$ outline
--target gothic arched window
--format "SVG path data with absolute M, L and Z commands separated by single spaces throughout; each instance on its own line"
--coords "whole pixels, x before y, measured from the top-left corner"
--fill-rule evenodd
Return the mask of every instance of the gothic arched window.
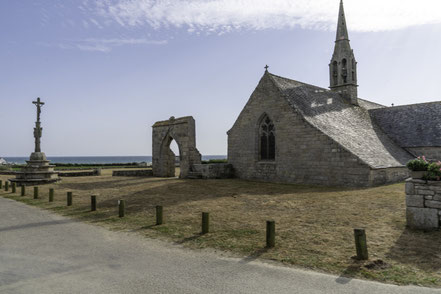
M 269 118 L 269 117 L 265 115 L 260 124 L 259 129 L 260 160 L 275 160 L 275 131 L 273 122 Z

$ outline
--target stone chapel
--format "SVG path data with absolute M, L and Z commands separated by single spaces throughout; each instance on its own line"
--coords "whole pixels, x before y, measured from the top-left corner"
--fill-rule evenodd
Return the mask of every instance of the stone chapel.
M 235 175 L 244 179 L 305 184 L 357 186 L 372 186 L 400 181 L 409 176 L 405 163 L 417 156 L 423 155 L 432 160 L 441 160 L 441 102 L 424 103 L 392 107 L 388 107 L 359 98 L 357 92 L 357 64 L 349 39 L 342 0 L 340 4 L 334 52 L 329 66 L 330 90 L 272 74 L 267 69 L 233 126 L 228 132 L 228 162 L 233 166 Z

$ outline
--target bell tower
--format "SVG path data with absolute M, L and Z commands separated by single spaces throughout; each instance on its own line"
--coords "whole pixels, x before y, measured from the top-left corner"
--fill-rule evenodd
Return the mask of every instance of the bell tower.
M 343 1 L 341 0 L 340 4 L 337 29 L 334 52 L 329 66 L 330 72 L 330 89 L 333 91 L 338 92 L 353 105 L 358 105 L 357 82 L 357 63 L 355 59 L 353 51 L 350 46 L 350 41 L 348 37 L 348 33 L 343 5 Z

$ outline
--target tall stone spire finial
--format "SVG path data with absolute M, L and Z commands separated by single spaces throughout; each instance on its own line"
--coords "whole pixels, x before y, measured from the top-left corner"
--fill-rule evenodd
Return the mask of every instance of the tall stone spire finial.
M 344 11 L 343 0 L 341 0 L 340 3 L 339 13 L 338 20 L 337 30 L 336 37 L 336 41 L 343 40 L 348 40 L 349 42 L 348 33 L 346 22 L 345 15 Z
M 352 104 L 354 105 L 358 105 L 357 76 L 357 63 L 354 56 L 353 50 L 351 49 L 346 22 L 343 4 L 342 0 L 340 2 L 336 38 L 333 56 L 329 65 L 330 71 L 330 86 L 331 90 L 338 92 Z

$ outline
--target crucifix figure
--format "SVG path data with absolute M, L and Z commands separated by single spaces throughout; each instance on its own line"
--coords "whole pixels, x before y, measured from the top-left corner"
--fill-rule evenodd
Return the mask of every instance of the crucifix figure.
M 31 102 L 37 106 L 37 116 L 36 127 L 34 128 L 35 148 L 35 152 L 41 152 L 40 139 L 42 135 L 42 129 L 40 123 L 41 106 L 45 104 L 39 100 L 41 99 L 37 97 L 37 101 L 35 101 Z
M 41 106 L 45 105 L 44 104 L 44 102 L 41 102 L 39 97 L 38 99 L 37 97 L 37 101 L 35 101 L 31 102 L 37 106 L 37 122 L 40 122 Z

